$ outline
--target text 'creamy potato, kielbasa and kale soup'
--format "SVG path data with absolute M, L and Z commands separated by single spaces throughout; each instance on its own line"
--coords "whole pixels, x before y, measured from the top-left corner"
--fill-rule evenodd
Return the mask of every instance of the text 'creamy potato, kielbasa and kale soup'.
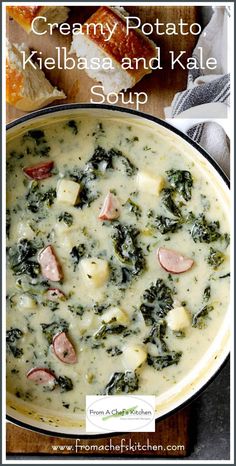
M 229 291 L 229 237 L 228 212 L 223 206 L 221 195 L 213 176 L 192 157 L 188 157 L 176 144 L 176 139 L 167 138 L 134 119 L 99 119 L 83 117 L 79 119 L 58 120 L 51 124 L 27 129 L 10 138 L 8 145 L 7 176 L 7 376 L 8 392 L 38 408 L 43 407 L 52 411 L 80 414 L 85 410 L 85 396 L 89 394 L 142 394 L 161 395 L 185 377 L 204 356 L 220 328 L 228 305 Z

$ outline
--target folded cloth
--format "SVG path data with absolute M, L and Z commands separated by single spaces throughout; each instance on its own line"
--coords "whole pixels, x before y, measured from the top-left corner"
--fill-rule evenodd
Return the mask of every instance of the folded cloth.
M 212 122 L 209 122 L 200 124 L 194 126 L 187 132 L 188 136 L 196 142 L 208 152 L 220 166 L 224 172 L 229 178 L 230 174 L 230 148 L 229 139 L 226 134 L 223 128 L 219 124 Z
M 228 7 L 214 7 L 214 12 L 209 23 L 203 31 L 193 52 L 193 56 L 198 60 L 199 56 L 199 47 L 201 47 L 203 55 L 203 60 L 205 63 L 208 57 L 215 57 L 217 61 L 217 68 L 214 70 L 203 69 L 192 70 L 189 72 L 187 89 L 176 94 L 172 102 L 171 106 L 165 109 L 165 115 L 168 119 L 177 117 L 180 118 L 212 118 L 212 113 L 217 119 L 225 118 L 229 106 L 230 90 L 230 76 L 227 72 L 227 28 L 228 18 L 230 14 Z M 212 122 L 196 125 L 187 132 L 189 136 L 208 151 L 222 167 L 226 174 L 229 175 L 229 141 L 224 131 L 217 123 Z M 213 111 L 215 106 L 216 112 Z

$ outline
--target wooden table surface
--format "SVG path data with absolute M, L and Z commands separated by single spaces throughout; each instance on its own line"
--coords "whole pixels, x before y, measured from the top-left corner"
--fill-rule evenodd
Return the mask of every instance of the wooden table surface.
M 191 55 L 196 39 L 192 36 L 154 36 L 151 37 L 161 49 L 163 70 L 158 70 L 147 76 L 132 89 L 132 93 L 145 91 L 148 95 L 148 102 L 140 108 L 145 112 L 163 118 L 164 114 L 163 109 L 170 104 L 176 92 L 183 90 L 186 86 L 187 72 L 181 69 L 174 71 L 168 66 L 169 60 L 169 49 L 178 52 L 186 50 L 186 58 Z M 113 437 L 114 444 L 119 444 L 121 438 L 131 438 L 132 442 L 146 443 L 148 437 L 151 444 L 163 445 L 165 449 L 154 452 L 147 451 L 144 455 L 165 456 L 186 456 L 189 449 L 189 420 L 190 412 L 188 407 L 156 424 L 156 432 L 147 434 L 143 433 L 134 433 Z M 75 440 L 50 437 L 23 429 L 8 423 L 7 428 L 7 453 L 12 455 L 17 454 L 75 454 Z M 83 102 L 89 102 L 91 97 L 91 86 L 96 83 L 86 76 L 85 71 L 72 70 L 68 71 L 56 69 L 45 73 L 49 80 L 60 89 L 63 89 L 68 98 L 60 103 Z M 55 56 L 56 46 L 70 48 L 71 37 L 67 36 L 61 36 L 55 29 L 52 37 L 42 36 L 38 37 L 32 33 L 28 35 L 14 21 L 7 17 L 7 35 L 12 43 L 27 43 L 30 48 L 43 52 L 42 57 Z M 180 18 L 189 23 L 197 22 L 199 18 L 199 7 L 189 6 L 175 6 L 171 7 L 155 6 L 130 6 L 126 8 L 131 14 L 141 17 L 142 22 L 153 22 L 158 17 L 160 21 L 178 23 Z M 84 22 L 97 7 L 71 7 L 69 22 Z M 23 115 L 24 113 L 12 107 L 7 104 L 7 123 Z M 81 445 L 107 445 L 109 438 L 102 438 L 95 441 L 91 439 L 81 440 Z M 167 450 L 166 445 L 183 445 L 182 449 Z M 72 449 L 57 450 L 57 445 L 64 446 L 72 445 Z M 110 454 L 120 455 L 118 451 L 110 452 L 101 450 L 101 455 Z M 84 450 L 83 455 L 92 455 L 88 450 Z M 128 455 L 137 454 L 131 451 Z M 122 101 L 117 104 L 122 106 Z M 134 108 L 131 104 L 127 107 Z

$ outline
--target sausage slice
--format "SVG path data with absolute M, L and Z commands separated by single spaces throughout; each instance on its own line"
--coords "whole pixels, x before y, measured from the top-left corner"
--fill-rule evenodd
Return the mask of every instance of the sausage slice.
M 51 176 L 51 170 L 53 169 L 54 163 L 53 161 L 47 161 L 49 162 L 45 162 L 29 167 L 27 167 L 23 168 L 23 173 L 24 171 L 25 175 L 31 179 L 38 180 L 45 179 Z
M 61 267 L 58 261 L 53 248 L 50 244 L 49 246 L 48 246 L 41 250 L 38 256 L 38 261 L 41 267 L 41 272 L 44 277 L 50 280 L 55 282 L 60 281 L 63 277 L 63 275 Z
M 186 257 L 175 251 L 161 247 L 160 247 L 157 252 L 157 256 L 160 264 L 163 269 L 171 273 L 176 274 L 182 273 L 188 271 L 192 266 L 194 262 L 192 259 Z
M 112 193 L 108 193 L 105 199 L 100 213 L 98 218 L 102 220 L 111 220 L 116 219 L 119 217 L 120 213 L 120 205 L 118 200 Z
M 52 372 L 45 368 L 32 368 L 32 369 L 28 371 L 27 376 L 28 379 L 34 382 L 38 385 L 46 385 L 53 389 L 56 383 L 56 378 Z
M 56 335 L 53 339 L 53 349 L 54 353 L 60 361 L 61 361 L 67 364 L 75 364 L 77 361 L 76 353 L 74 348 L 73 346 L 67 337 L 66 333 L 65 332 L 61 332 Z

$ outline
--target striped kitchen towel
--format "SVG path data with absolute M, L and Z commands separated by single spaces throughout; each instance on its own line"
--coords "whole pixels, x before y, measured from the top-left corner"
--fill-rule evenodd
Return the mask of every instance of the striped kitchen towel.
M 227 59 L 227 35 L 228 21 L 230 17 L 230 12 L 229 7 L 213 7 L 214 12 L 210 21 L 203 31 L 193 52 L 193 56 L 199 61 L 200 52 L 199 47 L 202 49 L 204 63 L 210 57 L 215 57 L 217 61 L 217 68 L 213 70 L 194 69 L 189 72 L 188 79 L 187 89 L 176 94 L 172 102 L 171 106 L 165 109 L 165 115 L 167 119 L 176 118 L 186 118 L 188 119 L 207 118 L 212 120 L 211 122 L 196 124 L 187 133 L 191 138 L 207 150 L 218 162 L 226 173 L 229 174 L 229 140 L 220 124 L 212 122 L 216 119 L 221 119 L 226 117 L 230 102 L 230 76 L 228 72 Z

